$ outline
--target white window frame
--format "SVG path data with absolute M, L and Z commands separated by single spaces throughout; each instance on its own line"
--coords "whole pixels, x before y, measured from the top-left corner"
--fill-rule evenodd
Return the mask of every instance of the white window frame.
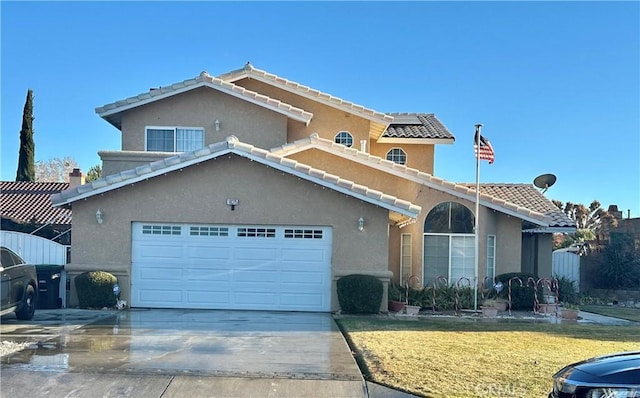
M 388 150 L 386 154 L 386 159 L 398 164 L 402 165 L 406 165 L 407 163 L 408 157 L 406 151 L 399 147 L 394 147 Z M 399 156 L 403 156 L 404 158 L 404 162 L 400 162 L 398 158 Z
M 422 254 L 422 263 L 423 283 L 427 282 L 426 278 L 425 259 L 426 254 L 425 249 L 425 241 L 427 236 L 443 236 L 448 238 L 448 244 L 447 275 L 440 275 L 446 277 L 449 284 L 456 284 L 460 278 L 459 274 L 452 278 L 452 269 L 454 265 L 459 266 L 453 262 L 454 254 L 454 247 L 453 240 L 454 238 L 463 239 L 466 241 L 476 237 L 472 234 L 465 234 L 457 233 L 453 234 L 437 233 L 423 233 Z M 465 256 L 469 263 L 475 264 L 475 253 L 469 253 L 474 255 Z M 472 266 L 468 266 L 469 275 L 463 274 L 462 276 L 472 279 L 473 277 L 473 270 Z M 473 246 L 467 246 L 467 248 L 473 248 Z
M 495 278 L 495 270 L 496 248 L 496 235 L 487 235 L 487 244 L 486 267 L 486 277 Z
M 354 138 L 352 134 L 348 131 L 342 130 L 337 133 L 334 137 L 334 142 L 344 145 L 348 147 L 352 147 L 353 146 Z M 349 140 L 352 141 L 348 145 L 342 142 L 346 139 L 341 138 L 343 137 L 341 136 L 348 136 Z M 340 136 L 340 141 L 339 139 Z
M 401 236 L 400 261 L 400 283 L 402 284 L 409 279 L 412 274 L 411 268 L 412 262 L 412 234 L 408 233 L 402 233 Z
M 196 150 L 204 147 L 206 130 L 202 127 L 173 126 L 145 126 L 145 143 L 144 147 L 146 152 L 157 152 L 155 151 L 148 151 L 148 130 L 174 130 L 173 145 L 173 151 L 160 151 L 163 152 L 183 152 L 177 150 L 178 146 L 178 130 L 198 130 L 202 131 L 202 141 L 199 147 L 190 150 Z

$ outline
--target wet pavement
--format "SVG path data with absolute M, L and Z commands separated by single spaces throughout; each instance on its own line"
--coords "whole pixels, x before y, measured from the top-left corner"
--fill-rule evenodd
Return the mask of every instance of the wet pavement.
M 23 339 L 36 342 L 26 349 L 2 358 L 0 378 L 2 396 L 138 396 L 142 397 L 201 396 L 345 396 L 366 397 L 366 386 L 349 348 L 330 314 L 197 310 L 156 310 L 106 311 L 58 310 L 54 311 L 37 311 L 38 316 L 29 323 L 4 318 L 0 330 L 3 339 Z

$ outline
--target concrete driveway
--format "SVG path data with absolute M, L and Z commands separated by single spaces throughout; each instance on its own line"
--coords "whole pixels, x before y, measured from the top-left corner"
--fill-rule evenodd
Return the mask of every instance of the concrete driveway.
M 312 397 L 318 396 L 349 397 L 367 397 L 366 385 L 346 343 L 330 314 L 308 313 L 196 310 L 134 310 L 121 312 L 105 311 L 76 312 L 80 320 L 73 316 L 73 310 L 41 310 L 32 322 L 3 319 L 0 331 L 4 338 L 38 342 L 25 350 L 2 358 L 0 377 L 2 396 L 103 397 Z

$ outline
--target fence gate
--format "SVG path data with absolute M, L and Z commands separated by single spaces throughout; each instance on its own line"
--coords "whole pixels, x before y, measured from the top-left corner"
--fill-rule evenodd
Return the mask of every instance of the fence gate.
M 560 249 L 553 252 L 552 257 L 552 274 L 559 277 L 563 276 L 575 282 L 576 291 L 579 291 L 580 279 L 580 255 L 566 249 Z

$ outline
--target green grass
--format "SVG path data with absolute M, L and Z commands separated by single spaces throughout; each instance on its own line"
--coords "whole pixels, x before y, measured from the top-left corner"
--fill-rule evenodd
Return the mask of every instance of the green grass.
M 614 306 L 594 305 L 581 305 L 580 308 L 581 310 L 607 316 L 639 322 L 640 322 L 640 309 L 636 308 Z
M 343 317 L 337 320 L 355 352 L 363 373 L 368 380 L 426 397 L 545 397 L 552 385 L 551 376 L 565 365 L 590 357 L 607 353 L 640 349 L 640 326 L 615 326 L 572 324 L 556 324 L 517 320 L 503 322 L 475 320 L 463 318 L 438 318 L 428 317 L 412 321 L 394 320 L 387 317 Z

